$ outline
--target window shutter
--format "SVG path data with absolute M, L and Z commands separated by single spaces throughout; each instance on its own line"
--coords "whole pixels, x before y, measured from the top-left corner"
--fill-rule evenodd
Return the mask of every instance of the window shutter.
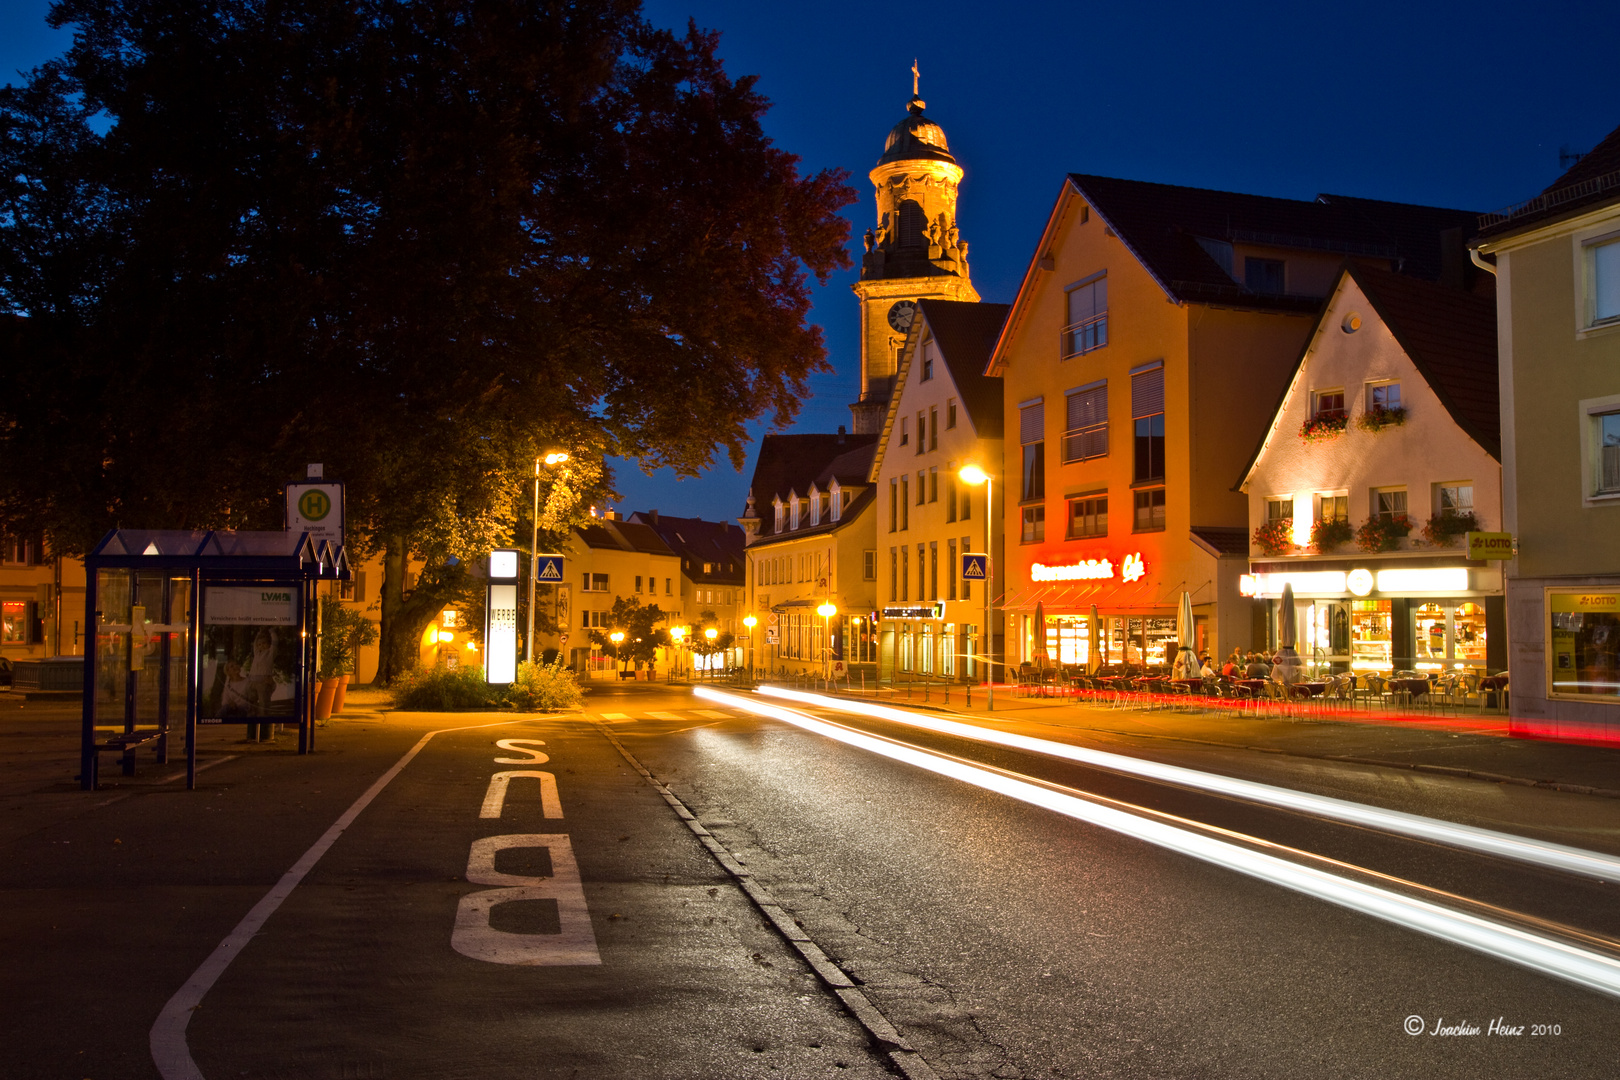
M 1021 443 L 1026 444 L 1043 441 L 1044 437 L 1044 401 L 1020 409 L 1020 427 Z
M 1152 416 L 1164 412 L 1164 396 L 1163 367 L 1132 375 L 1132 419 Z

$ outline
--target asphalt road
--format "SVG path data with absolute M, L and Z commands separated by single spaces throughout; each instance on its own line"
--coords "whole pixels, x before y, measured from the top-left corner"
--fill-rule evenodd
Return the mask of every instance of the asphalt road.
M 368 715 L 332 724 L 313 757 L 257 748 L 207 769 L 197 791 L 137 784 L 92 796 L 14 782 L 0 839 L 0 986 L 8 1003 L 0 1071 L 5 1077 L 179 1077 L 176 1045 L 204 1077 L 838 1077 L 899 1075 L 899 1065 L 754 903 L 724 861 L 777 901 L 921 1057 L 906 1067 L 944 1077 L 1350 1077 L 1611 1076 L 1620 1053 L 1617 999 L 784 723 L 659 686 L 597 689 L 584 716 L 526 720 L 494 715 Z M 850 728 L 1247 837 L 1395 878 L 1606 939 L 1620 936 L 1615 885 L 866 718 L 815 711 Z M 1620 801 L 1354 766 L 1087 736 L 1088 745 L 1598 850 L 1620 853 Z M 221 945 L 280 882 L 279 902 L 241 943 Z M 420 748 L 343 830 L 333 825 L 415 746 Z M 639 762 L 702 822 L 695 831 L 633 765 Z M 185 1020 L 178 1039 L 149 1044 L 167 1004 Z M 325 838 L 329 845 L 290 889 L 284 874 Z M 1489 1035 L 1493 1018 L 1523 1034 Z M 1429 1034 L 1456 1023 L 1480 1033 Z

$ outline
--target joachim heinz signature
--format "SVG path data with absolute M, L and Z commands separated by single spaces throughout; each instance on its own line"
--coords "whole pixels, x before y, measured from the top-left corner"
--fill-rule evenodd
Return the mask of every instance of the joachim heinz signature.
M 1422 1016 L 1412 1015 L 1405 1019 L 1403 1027 L 1407 1034 L 1446 1037 L 1499 1036 L 1514 1037 L 1528 1035 L 1561 1035 L 1561 1024 L 1515 1024 L 1503 1017 L 1493 1018 L 1485 1028 L 1466 1019 L 1448 1022 L 1445 1017 L 1437 1017 L 1431 1027 Z

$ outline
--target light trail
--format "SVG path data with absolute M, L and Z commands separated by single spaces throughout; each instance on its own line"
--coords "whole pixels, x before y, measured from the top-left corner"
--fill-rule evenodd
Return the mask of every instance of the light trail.
M 705 688 L 696 688 L 696 696 L 784 722 L 826 738 L 1104 828 L 1505 961 L 1615 997 L 1620 997 L 1620 961 L 1573 945 L 1326 872 L 1083 799 L 986 768 L 833 724 L 785 707 Z
M 903 724 L 939 733 L 1024 750 L 1119 772 L 1304 813 L 1605 881 L 1620 881 L 1620 857 L 1328 797 L 1009 732 L 1005 732 L 875 704 L 846 700 L 777 687 L 761 686 L 761 694 Z

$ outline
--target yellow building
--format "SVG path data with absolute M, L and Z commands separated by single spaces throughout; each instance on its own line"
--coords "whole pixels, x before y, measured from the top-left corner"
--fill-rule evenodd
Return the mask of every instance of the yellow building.
M 696 637 L 712 626 L 719 640 L 729 634 L 735 643 L 730 649 L 704 654 L 686 648 L 678 649 L 677 662 L 692 670 L 713 673 L 737 669 L 745 664 L 748 629 L 742 621 L 746 616 L 746 578 L 743 531 L 731 523 L 662 515 L 656 510 L 631 514 L 630 522 L 649 526 L 679 558 L 681 566 L 679 620 Z
M 0 535 L 0 679 L 7 681 L 15 675 L 17 688 L 66 691 L 82 686 L 82 668 L 70 663 L 40 665 L 36 662 L 59 657 L 82 657 L 85 649 L 84 605 L 85 585 L 83 561 L 65 558 L 48 551 L 41 535 L 28 536 Z
M 840 662 L 855 679 L 876 677 L 876 551 L 874 546 L 876 503 L 869 473 L 877 436 L 847 435 L 841 428 L 836 435 L 809 434 L 767 435 L 762 442 L 745 513 L 739 520 L 745 535 L 749 610 L 760 620 L 752 636 L 755 670 L 765 675 L 832 672 Z M 828 603 L 836 610 L 830 619 L 818 610 Z
M 1462 239 L 1472 214 L 1328 195 L 1307 202 L 1072 174 L 1063 183 L 987 371 L 1004 379 L 1006 486 L 1008 663 L 1032 660 L 1042 651 L 1060 663 L 1085 663 L 1092 653 L 1085 620 L 1093 604 L 1106 623 L 1100 656 L 1108 663 L 1162 664 L 1174 635 L 1181 593 L 1192 595 L 1199 647 L 1218 654 L 1254 643 L 1256 607 L 1238 594 L 1248 548 L 1247 498 L 1232 487 L 1274 413 L 1282 388 L 1346 257 L 1432 279 L 1466 264 Z M 1046 616 L 1045 641 L 1036 641 L 1037 607 Z
M 616 600 L 622 597 L 662 609 L 670 617 L 656 625 L 669 626 L 681 617 L 680 559 L 649 525 L 623 520 L 612 510 L 603 518 L 576 529 L 563 551 L 567 581 L 556 588 L 549 599 L 561 632 L 557 635 L 536 635 L 541 648 L 557 648 L 571 667 L 594 678 L 612 678 L 623 665 L 602 654 L 589 640 L 592 629 L 610 633 L 616 628 L 610 613 Z M 672 658 L 660 649 L 653 664 L 665 671 Z M 540 597 L 536 603 L 545 605 L 548 598 Z
M 1507 580 L 1511 701 L 1514 717 L 1536 733 L 1613 737 L 1620 729 L 1620 134 L 1618 128 L 1541 194 L 1497 214 L 1485 215 L 1474 245 L 1484 257 L 1493 257 L 1498 286 L 1497 316 L 1502 427 L 1503 528 L 1517 540 Z
M 985 513 L 985 489 L 960 483 L 957 471 L 971 463 L 998 475 L 1001 467 L 1003 419 L 1001 380 L 982 374 L 1008 310 L 1005 305 L 923 299 L 906 338 L 893 391 L 869 477 L 878 495 L 877 521 L 880 680 L 928 678 L 972 682 L 984 677 L 983 656 L 997 649 L 983 638 L 986 583 L 962 577 L 962 555 L 987 552 L 987 523 L 992 527 L 996 551 L 993 565 L 999 565 L 1002 528 Z M 995 615 L 995 640 L 1001 639 L 999 615 Z

